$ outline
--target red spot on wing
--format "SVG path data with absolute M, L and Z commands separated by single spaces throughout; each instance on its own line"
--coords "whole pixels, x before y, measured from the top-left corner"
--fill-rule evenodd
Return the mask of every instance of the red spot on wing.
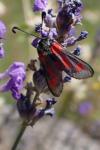
M 74 55 L 66 51 L 66 53 L 63 48 L 58 42 L 54 42 L 53 44 L 52 42 L 51 51 L 52 53 L 58 57 L 62 64 L 64 68 L 63 69 L 71 76 L 78 79 L 82 79 L 87 78 L 93 76 L 94 72 L 91 66 L 85 62 Z
M 59 43 L 55 42 L 52 44 L 51 50 L 53 54 L 54 53 L 58 58 L 59 56 L 60 61 L 64 64 L 64 66 L 68 69 L 72 67 L 72 65 L 69 59 L 62 53 L 63 49 L 61 45 Z

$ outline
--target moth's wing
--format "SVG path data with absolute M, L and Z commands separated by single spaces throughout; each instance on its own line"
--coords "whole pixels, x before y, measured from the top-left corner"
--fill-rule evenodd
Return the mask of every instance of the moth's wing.
M 59 97 L 62 91 L 63 87 L 62 76 L 62 72 L 58 69 L 57 68 L 53 59 L 52 60 L 52 55 L 43 55 L 39 56 L 41 58 L 39 58 L 44 71 L 44 74 L 48 85 L 49 89 L 54 96 Z
M 91 66 L 87 63 L 77 57 L 73 54 L 66 51 L 60 48 L 58 49 L 53 48 L 51 49 L 52 53 L 56 55 L 56 57 L 58 57 L 61 62 L 63 66 L 64 71 L 69 75 L 74 78 L 79 79 L 83 79 L 88 78 L 93 76 L 94 72 Z
M 44 75 L 44 71 L 42 69 L 38 69 L 40 70 L 35 71 L 33 75 L 33 80 L 35 87 L 39 93 L 44 92 L 48 92 L 48 86 Z
M 69 73 L 68 74 L 73 77 L 77 79 L 83 79 L 88 78 L 93 76 L 94 72 L 93 68 L 87 63 L 79 58 L 75 56 L 75 55 L 68 52 L 64 53 L 66 54 L 67 61 L 69 61 L 69 62 L 72 66 L 73 69 L 69 70 L 71 69 L 68 70 Z

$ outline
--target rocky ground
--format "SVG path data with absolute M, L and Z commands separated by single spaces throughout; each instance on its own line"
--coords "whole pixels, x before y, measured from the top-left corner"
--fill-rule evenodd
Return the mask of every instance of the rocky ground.
M 55 150 L 100 150 L 100 145 L 99 141 L 92 139 L 87 135 L 80 130 L 75 124 L 70 121 L 65 120 L 63 119 L 59 120 L 54 117 L 55 118 L 47 118 L 43 119 L 36 124 L 33 128 L 29 127 L 27 128 L 25 133 L 17 149 L 18 150 L 52 150 L 50 149 Z M 11 150 L 11 146 L 18 132 L 18 128 L 21 123 L 21 121 L 20 121 L 17 113 L 10 107 L 5 107 L 0 115 L 0 150 Z M 5 121 L 5 115 L 6 116 L 8 115 L 9 117 L 6 117 L 6 119 Z M 11 111 L 11 115 L 10 116 L 7 114 L 10 114 L 10 110 Z

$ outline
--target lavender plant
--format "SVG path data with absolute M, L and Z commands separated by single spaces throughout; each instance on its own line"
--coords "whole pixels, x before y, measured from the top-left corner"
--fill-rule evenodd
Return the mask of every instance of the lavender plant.
M 6 30 L 6 26 L 5 25 L 1 20 L 0 23 L 0 58 L 3 58 L 4 57 L 4 53 L 3 42 L 5 36 Z
M 40 98 L 41 93 L 46 93 L 50 92 L 47 81 L 44 71 L 40 62 L 39 70 L 36 66 L 36 62 L 38 61 L 38 57 L 37 60 L 30 60 L 29 64 L 27 66 L 22 62 L 14 62 L 3 73 L 0 73 L 0 80 L 7 78 L 8 80 L 7 82 L 0 86 L 0 92 L 6 92 L 10 91 L 12 95 L 12 96 L 16 101 L 18 111 L 23 121 L 21 130 L 20 131 L 18 135 L 12 148 L 12 150 L 15 150 L 27 126 L 33 126 L 38 120 L 42 118 L 46 115 L 48 115 L 52 117 L 54 114 L 54 110 L 53 106 L 56 102 L 55 98 L 50 98 L 48 94 L 49 99 L 43 100 Z M 39 43 L 42 38 L 44 39 L 47 38 L 51 40 L 57 41 L 65 48 L 75 45 L 78 42 L 86 38 L 87 38 L 88 32 L 86 31 L 81 31 L 80 35 L 76 37 L 76 32 L 75 27 L 77 24 L 81 24 L 81 22 L 82 18 L 81 13 L 83 6 L 82 2 L 79 0 L 58 0 L 58 11 L 55 16 L 54 12 L 53 14 L 53 9 L 51 9 L 51 8 L 47 10 L 48 0 L 34 0 L 33 9 L 34 12 L 40 11 L 41 13 L 41 20 L 40 24 L 35 25 L 34 29 L 35 35 L 28 33 L 24 31 L 18 27 L 13 27 L 12 31 L 13 31 L 14 34 L 18 30 L 35 37 L 32 42 L 32 46 L 36 48 L 39 48 Z M 3 46 L 3 42 L 6 30 L 5 24 L 1 21 L 0 22 L 0 57 L 1 59 L 4 55 Z M 27 82 L 26 79 L 26 72 L 30 70 L 33 71 L 33 81 L 31 82 Z M 68 82 L 71 80 L 71 76 L 66 75 L 62 80 L 62 83 Z M 74 50 L 73 54 L 77 56 L 81 55 L 80 54 L 80 48 L 79 46 Z M 55 81 L 51 82 L 54 84 Z M 49 44 L 48 42 L 48 46 L 50 46 Z M 59 88 L 58 91 L 56 92 L 59 92 Z M 22 91 L 24 90 L 25 92 Z

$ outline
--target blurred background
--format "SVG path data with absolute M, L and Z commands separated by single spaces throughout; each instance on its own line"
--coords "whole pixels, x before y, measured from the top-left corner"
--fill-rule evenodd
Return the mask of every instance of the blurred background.
M 38 122 L 33 129 L 29 127 L 25 133 L 17 150 L 50 150 L 48 149 L 57 150 L 100 150 L 100 88 L 100 28 L 100 1 L 96 0 L 95 1 L 91 0 L 83 0 L 84 7 L 83 14 L 83 25 L 76 27 L 79 33 L 83 29 L 89 32 L 88 38 L 77 44 L 82 47 L 81 58 L 90 64 L 94 69 L 95 74 L 94 74 L 93 78 L 88 79 L 79 81 L 74 79 L 69 83 L 65 83 L 63 92 L 56 105 L 55 104 L 56 117 L 52 118 L 45 118 Z M 33 0 L 0 0 L 0 20 L 4 21 L 7 27 L 7 34 L 5 42 L 5 53 L 6 55 L 4 59 L 0 59 L 0 72 L 2 72 L 14 61 L 23 61 L 26 65 L 31 58 L 36 58 L 37 56 L 36 50 L 31 46 L 32 39 L 23 34 L 19 32 L 15 35 L 11 32 L 11 28 L 15 25 L 19 26 L 27 31 L 32 32 L 35 24 L 39 22 L 39 13 L 35 15 L 32 11 Z M 19 116 L 16 110 L 15 101 L 11 98 L 11 93 L 7 93 L 3 94 L 0 93 L 0 150 L 9 150 L 12 144 L 18 130 L 18 128 L 21 123 Z M 55 12 L 57 9 L 57 3 L 52 0 L 49 0 L 50 4 L 49 9 L 53 5 Z M 72 51 L 75 47 L 70 47 Z

